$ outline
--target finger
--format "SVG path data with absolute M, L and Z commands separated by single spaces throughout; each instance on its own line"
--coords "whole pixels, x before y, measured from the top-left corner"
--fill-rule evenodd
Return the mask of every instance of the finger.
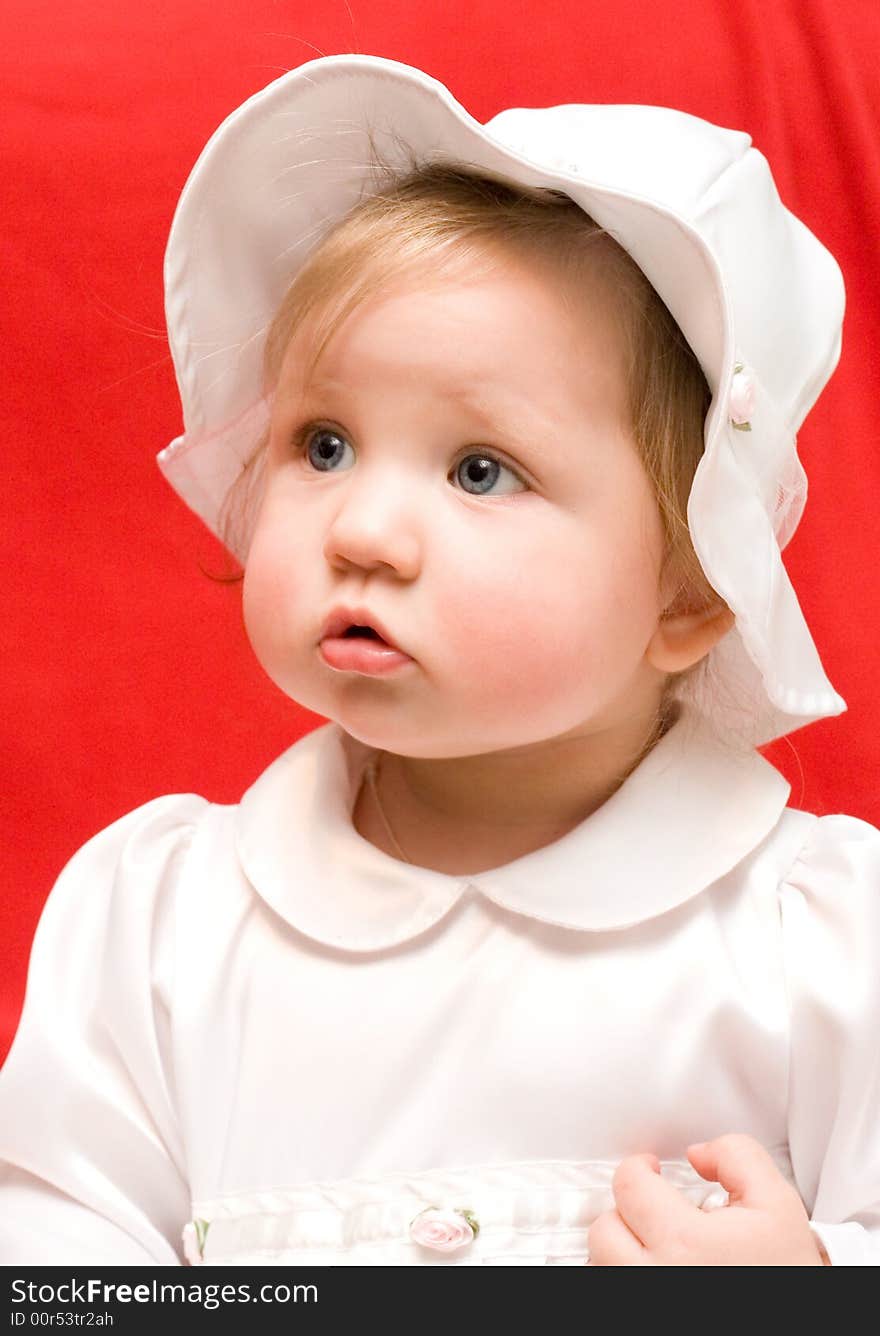
M 703 1179 L 719 1182 L 728 1192 L 731 1205 L 765 1206 L 779 1199 L 781 1188 L 788 1196 L 791 1187 L 781 1174 L 766 1148 L 750 1135 L 730 1133 L 708 1142 L 688 1146 L 688 1159 Z
M 602 1213 L 588 1229 L 588 1242 L 589 1254 L 587 1264 L 595 1266 L 634 1265 L 646 1265 L 645 1250 L 640 1242 L 631 1232 L 616 1210 Z
M 649 1249 L 658 1248 L 667 1241 L 671 1232 L 679 1235 L 701 1217 L 698 1208 L 687 1200 L 679 1191 L 661 1177 L 659 1160 L 654 1155 L 638 1154 L 626 1158 L 617 1166 L 612 1184 L 617 1211 L 633 1234 Z

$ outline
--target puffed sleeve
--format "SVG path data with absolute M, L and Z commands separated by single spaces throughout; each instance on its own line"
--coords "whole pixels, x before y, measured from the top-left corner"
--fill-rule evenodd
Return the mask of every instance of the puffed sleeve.
M 852 816 L 817 817 L 808 840 L 780 891 L 783 951 L 791 1019 L 789 1091 L 789 1144 L 795 1180 L 811 1215 L 812 1225 L 834 1265 L 880 1265 L 880 830 Z
M 128 814 L 87 842 L 64 868 L 45 905 L 33 943 L 21 1021 L 0 1078 L 0 1263 L 6 1265 L 179 1264 L 181 1231 L 191 1212 L 184 1153 L 176 1113 L 171 1021 L 174 978 L 174 905 L 190 845 L 206 800 L 191 794 L 160 797 Z

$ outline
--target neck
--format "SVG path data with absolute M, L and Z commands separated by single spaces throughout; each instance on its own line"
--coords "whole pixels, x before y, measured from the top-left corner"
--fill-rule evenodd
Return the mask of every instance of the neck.
M 470 874 L 500 866 L 562 837 L 608 800 L 661 736 L 663 729 L 654 716 L 630 719 L 612 729 L 582 730 L 515 749 L 454 758 L 414 758 L 383 752 L 376 793 L 363 786 L 353 818 L 359 833 L 395 858 L 402 852 L 411 863 L 449 873 Z

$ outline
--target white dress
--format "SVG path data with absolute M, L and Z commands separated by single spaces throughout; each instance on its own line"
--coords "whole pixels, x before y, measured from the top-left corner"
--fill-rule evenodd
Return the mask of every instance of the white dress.
M 760 1139 L 798 1190 L 834 1264 L 880 1263 L 880 831 L 859 819 L 786 809 L 789 785 L 757 752 L 741 758 L 715 744 L 698 717 L 685 713 L 609 801 L 560 841 L 492 871 L 465 878 L 412 867 L 381 853 L 356 833 L 350 817 L 368 751 L 330 723 L 300 740 L 267 769 L 235 807 L 191 795 L 162 796 L 123 817 L 79 849 L 53 888 L 36 933 L 21 1023 L 0 1079 L 0 1264 L 326 1264 L 389 1265 L 582 1264 L 589 1256 L 589 1222 L 614 1205 L 610 1179 L 620 1158 L 649 1149 L 660 1158 L 664 1175 L 698 1205 L 723 1205 L 724 1190 L 698 1177 L 684 1155 L 688 1144 L 739 1131 Z M 451 1253 L 427 1246 L 413 1221 L 429 1206 L 470 1214 L 463 1246 Z

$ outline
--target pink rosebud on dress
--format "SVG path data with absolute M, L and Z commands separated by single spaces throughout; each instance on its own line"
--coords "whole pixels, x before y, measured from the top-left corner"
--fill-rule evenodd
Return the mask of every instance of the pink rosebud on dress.
M 470 1244 L 479 1232 L 479 1224 L 469 1211 L 431 1206 L 424 1210 L 413 1219 L 410 1225 L 410 1236 L 415 1243 L 442 1252 L 452 1252 Z
M 756 399 L 756 389 L 753 373 L 740 362 L 735 367 L 729 399 L 730 419 L 736 429 L 743 430 L 751 430 L 750 421 L 755 409 Z
M 203 1249 L 205 1236 L 207 1232 L 207 1223 L 202 1221 L 187 1222 L 182 1231 L 182 1240 L 184 1255 L 187 1261 L 192 1265 L 203 1265 Z
M 700 1209 L 707 1212 L 719 1209 L 727 1206 L 729 1199 L 728 1193 L 724 1188 L 719 1186 L 711 1190 L 702 1201 L 700 1205 Z

